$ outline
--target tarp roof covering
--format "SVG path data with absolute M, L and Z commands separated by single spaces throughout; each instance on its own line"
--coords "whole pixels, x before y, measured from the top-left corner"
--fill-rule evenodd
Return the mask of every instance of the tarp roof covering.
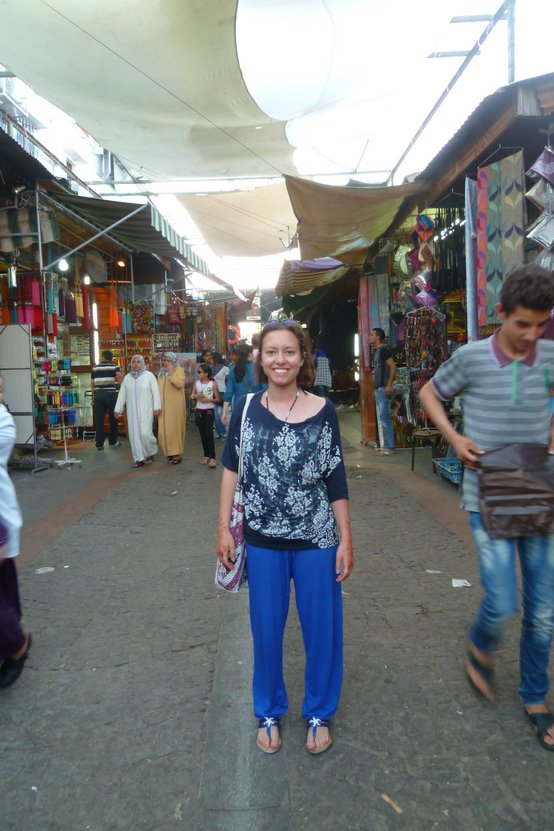
M 187 210 L 212 250 L 220 256 L 261 256 L 283 252 L 296 232 L 296 218 L 293 212 L 285 184 L 281 183 L 265 187 L 244 191 L 196 196 L 177 196 Z
M 183 178 L 232 177 L 237 175 L 278 176 L 284 171 L 293 172 L 292 150 L 285 137 L 285 124 L 268 117 L 254 102 L 245 85 L 238 62 L 235 35 L 236 0 L 166 0 L 162 3 L 146 3 L 141 0 L 80 2 L 73 0 L 5 0 L 1 3 L 0 60 L 35 91 L 72 116 L 96 140 L 135 168 L 142 167 L 147 178 Z
M 330 257 L 309 260 L 298 260 L 284 261 L 275 291 L 278 296 L 289 295 L 306 295 L 311 293 L 315 288 L 327 286 L 343 277 L 351 268 Z
M 193 269 L 211 277 L 211 273 L 206 263 L 194 253 L 188 244 L 174 230 L 152 206 L 146 204 L 141 211 L 125 221 L 109 232 L 110 236 L 119 240 L 134 251 L 156 254 L 160 256 L 178 258 L 184 260 Z M 58 193 L 48 195 L 51 202 L 66 208 L 103 230 L 120 221 L 141 207 L 135 203 L 119 202 Z
M 374 241 L 388 229 L 405 199 L 423 191 L 425 186 L 423 182 L 385 188 L 357 187 L 335 187 L 293 177 L 285 176 L 286 185 L 298 223 L 298 238 L 302 260 L 330 256 L 350 265 L 363 266 L 364 254 Z

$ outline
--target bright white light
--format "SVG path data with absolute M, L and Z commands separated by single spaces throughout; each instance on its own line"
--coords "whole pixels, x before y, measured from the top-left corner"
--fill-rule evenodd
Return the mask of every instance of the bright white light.
M 93 303 L 92 306 L 92 317 L 94 329 L 98 330 L 98 308 L 97 303 Z
M 91 279 L 89 275 L 87 274 L 85 274 L 83 280 L 84 285 L 90 285 L 91 281 Z
M 93 345 L 94 363 L 97 364 L 99 363 L 99 333 L 95 330 L 93 333 Z
M 57 265 L 58 270 L 62 272 L 66 272 L 69 268 L 69 264 L 65 258 L 61 258 L 63 259 L 60 259 Z

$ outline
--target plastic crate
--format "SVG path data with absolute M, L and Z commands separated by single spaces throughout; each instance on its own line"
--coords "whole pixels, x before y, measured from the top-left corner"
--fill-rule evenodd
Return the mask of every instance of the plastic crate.
M 437 473 L 457 485 L 460 485 L 462 481 L 463 471 L 463 465 L 461 461 L 455 459 L 445 458 L 434 458 L 433 460 Z

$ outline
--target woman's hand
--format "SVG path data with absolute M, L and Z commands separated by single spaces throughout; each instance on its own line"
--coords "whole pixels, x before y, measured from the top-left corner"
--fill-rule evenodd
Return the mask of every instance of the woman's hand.
M 354 557 L 351 539 L 340 541 L 337 551 L 336 558 L 336 564 L 337 582 L 341 582 L 347 579 L 350 575 L 353 569 L 354 563 Z
M 153 411 L 153 415 L 156 417 L 159 417 L 161 414 L 161 409 L 158 409 Z
M 235 544 L 229 528 L 222 525 L 219 525 L 216 546 L 216 552 L 219 560 L 227 570 L 231 570 L 234 564 L 235 558 Z

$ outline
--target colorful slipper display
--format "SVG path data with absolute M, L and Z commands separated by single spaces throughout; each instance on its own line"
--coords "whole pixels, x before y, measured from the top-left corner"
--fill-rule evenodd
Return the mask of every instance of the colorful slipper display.
M 312 732 L 313 740 L 315 741 L 318 727 L 324 727 L 329 728 L 329 720 L 312 717 L 307 721 L 308 727 Z M 316 755 L 323 753 L 331 747 L 333 741 L 330 733 L 328 740 L 322 745 L 311 748 L 307 746 L 307 749 L 311 754 Z
M 271 742 L 271 727 L 277 727 L 280 731 L 280 724 L 278 718 L 269 717 L 259 718 L 258 729 L 266 728 L 268 738 Z M 277 745 L 273 746 L 274 745 L 269 746 L 262 744 L 257 738 L 256 744 L 261 751 L 267 754 L 274 754 L 281 748 L 281 738 L 279 736 Z

